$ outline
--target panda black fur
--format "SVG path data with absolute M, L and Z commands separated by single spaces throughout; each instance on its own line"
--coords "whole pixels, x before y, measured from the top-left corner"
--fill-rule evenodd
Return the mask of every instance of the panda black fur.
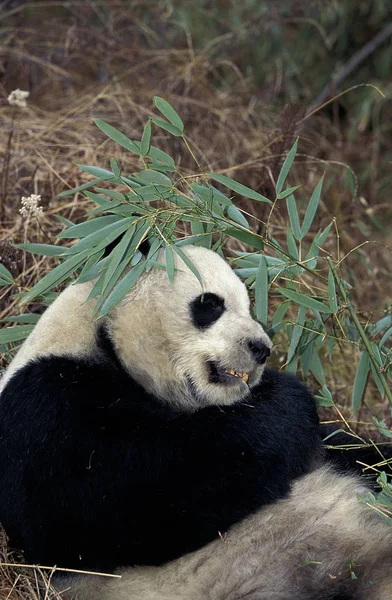
M 171 598 L 251 599 L 328 599 L 341 592 L 349 575 L 345 560 L 367 561 L 374 533 L 383 530 L 385 544 L 377 545 L 378 562 L 385 567 L 392 545 L 392 533 L 356 500 L 355 491 L 362 488 L 358 480 L 315 467 L 322 462 L 317 416 L 312 396 L 296 378 L 263 367 L 271 345 L 262 328 L 250 317 L 247 290 L 220 257 L 204 248 L 186 247 L 186 253 L 201 273 L 204 288 L 178 258 L 175 280 L 171 286 L 164 271 L 157 268 L 142 277 L 122 303 L 99 326 L 92 316 L 93 301 L 86 302 L 92 283 L 69 287 L 47 310 L 3 377 L 0 401 L 0 519 L 14 544 L 23 547 L 28 561 L 65 567 L 106 571 L 133 564 L 159 565 L 188 554 L 166 566 L 127 570 L 122 580 L 104 584 L 79 579 L 72 584 L 79 598 L 97 600 Z M 323 566 L 315 570 L 314 582 L 306 586 L 309 570 L 300 569 L 303 561 L 321 562 Z M 392 583 L 385 574 L 375 583 L 392 592 Z M 361 575 L 362 586 L 356 598 L 369 586 L 366 567 Z M 324 569 L 336 569 L 338 563 L 344 571 L 328 578 Z M 207 583 L 219 576 L 221 591 Z M 344 530 L 337 532 L 342 520 L 348 521 Z M 221 540 L 229 529 L 227 545 Z

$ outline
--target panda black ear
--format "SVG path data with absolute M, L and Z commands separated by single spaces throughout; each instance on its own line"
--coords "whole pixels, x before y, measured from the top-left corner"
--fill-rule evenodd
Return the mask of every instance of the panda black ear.
M 121 235 L 109 244 L 106 247 L 102 258 L 106 258 L 118 244 L 121 240 L 124 234 L 121 234 Z M 148 239 L 146 239 L 140 244 L 139 249 L 139 250 L 145 258 L 146 257 L 149 251 L 150 247 L 150 243 Z
M 150 249 L 151 244 L 150 243 L 149 239 L 145 239 L 140 245 L 139 247 L 139 251 L 141 252 L 144 257 L 146 257 Z

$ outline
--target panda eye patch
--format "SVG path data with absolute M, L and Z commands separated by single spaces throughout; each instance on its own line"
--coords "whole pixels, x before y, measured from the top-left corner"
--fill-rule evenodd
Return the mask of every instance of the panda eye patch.
M 204 293 L 191 302 L 190 307 L 193 324 L 199 329 L 204 329 L 208 327 L 218 320 L 225 310 L 224 299 L 213 293 Z

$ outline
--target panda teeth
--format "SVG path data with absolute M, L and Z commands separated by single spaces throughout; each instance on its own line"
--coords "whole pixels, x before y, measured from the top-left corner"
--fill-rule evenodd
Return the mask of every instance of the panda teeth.
M 246 383 L 248 383 L 249 378 L 249 374 L 245 372 L 237 372 L 233 369 L 229 369 L 225 371 L 225 372 L 236 377 L 240 378 Z

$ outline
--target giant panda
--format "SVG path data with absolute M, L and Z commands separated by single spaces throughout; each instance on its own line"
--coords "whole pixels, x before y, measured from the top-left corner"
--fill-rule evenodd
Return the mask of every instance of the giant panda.
M 57 581 L 58 588 L 67 587 L 69 596 L 81 600 L 124 600 L 181 599 L 242 600 L 388 599 L 392 597 L 391 551 L 392 531 L 358 499 L 356 493 L 366 490 L 358 478 L 334 471 L 324 460 L 315 404 L 310 392 L 294 377 L 265 367 L 272 342 L 250 313 L 248 294 L 243 284 L 219 255 L 201 247 L 188 246 L 183 249 L 200 274 L 203 285 L 177 255 L 175 280 L 171 284 L 164 269 L 154 268 L 143 276 L 111 314 L 98 322 L 93 316 L 94 300 L 88 299 L 93 283 L 70 285 L 46 311 L 2 377 L 0 399 L 0 519 L 14 546 L 24 549 L 28 562 L 109 573 L 121 568 L 122 579 L 79 577 Z

